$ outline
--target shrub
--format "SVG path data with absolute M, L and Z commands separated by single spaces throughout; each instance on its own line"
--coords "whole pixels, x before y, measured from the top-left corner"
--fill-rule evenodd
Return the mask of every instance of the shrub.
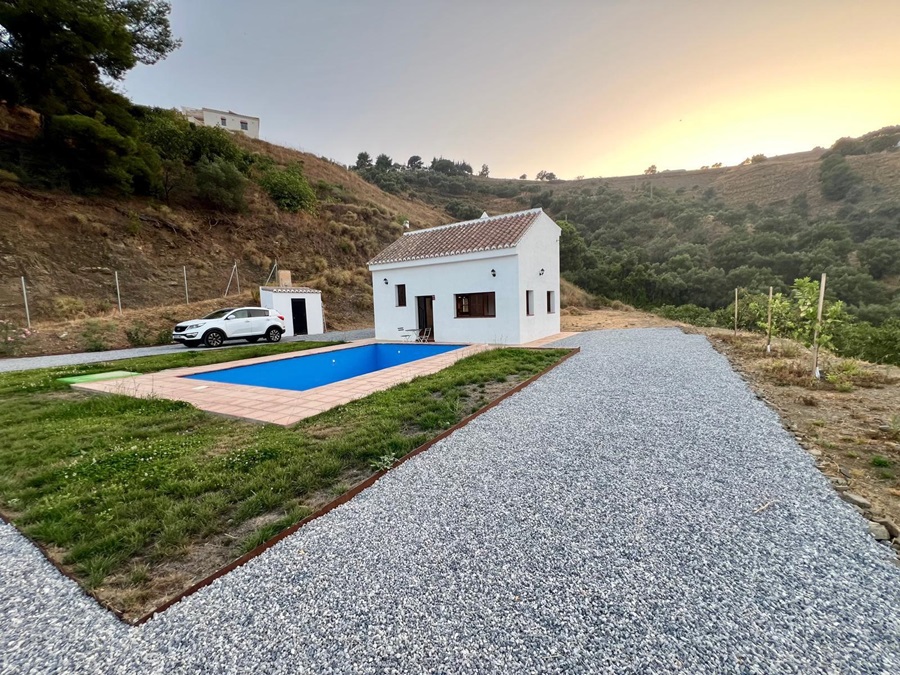
M 159 172 L 159 157 L 151 147 L 144 143 L 139 143 L 133 138 L 123 136 L 114 128 L 97 119 L 80 115 L 64 115 L 50 118 L 46 136 L 48 150 L 61 166 L 66 180 L 73 191 L 89 193 L 104 188 L 109 188 L 122 193 L 131 193 L 136 187 L 145 192 Z
M 19 327 L 10 321 L 0 319 L 0 356 L 12 356 L 17 354 L 20 350 L 23 341 L 31 335 L 31 331 Z
M 217 159 L 225 160 L 236 167 L 245 164 L 248 160 L 229 133 L 217 127 L 192 127 L 189 137 L 189 161 L 198 163 L 205 159 L 211 161 Z
M 133 347 L 138 347 L 151 345 L 158 336 L 154 335 L 149 326 L 140 320 L 130 326 L 125 328 L 126 337 L 129 343 Z
M 107 340 L 112 332 L 113 328 L 109 322 L 102 322 L 94 320 L 86 322 L 81 335 L 84 351 L 105 351 L 111 348 Z
M 668 319 L 702 327 L 713 327 L 718 325 L 717 316 L 715 312 L 706 308 L 691 304 L 681 305 L 682 306 L 665 305 L 656 309 L 656 313 Z
M 212 207 L 227 211 L 241 211 L 246 208 L 245 195 L 247 180 L 233 164 L 221 158 L 211 160 L 204 158 L 195 167 L 197 196 Z
M 821 190 L 824 198 L 834 201 L 839 201 L 845 198 L 857 184 L 861 182 L 860 176 L 853 171 L 842 154 L 831 154 L 822 160 L 820 171 Z
M 468 220 L 473 220 L 479 218 L 483 212 L 483 210 L 473 205 L 456 200 L 449 201 L 445 208 L 450 215 L 463 221 Z
M 54 313 L 62 318 L 70 319 L 84 314 L 86 310 L 85 304 L 81 299 L 70 296 L 58 296 L 53 299 L 53 307 Z
M 299 167 L 294 166 L 284 169 L 273 169 L 264 174 L 259 182 L 280 209 L 286 211 L 294 213 L 301 211 L 314 212 L 316 203 L 316 194 L 303 175 Z

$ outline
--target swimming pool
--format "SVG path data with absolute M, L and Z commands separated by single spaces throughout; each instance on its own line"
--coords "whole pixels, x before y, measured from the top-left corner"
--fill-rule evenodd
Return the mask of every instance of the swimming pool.
M 251 365 L 228 368 L 184 376 L 191 379 L 299 391 L 303 391 L 459 349 L 464 345 L 417 344 L 374 344 L 308 355 L 301 355 L 291 358 Z

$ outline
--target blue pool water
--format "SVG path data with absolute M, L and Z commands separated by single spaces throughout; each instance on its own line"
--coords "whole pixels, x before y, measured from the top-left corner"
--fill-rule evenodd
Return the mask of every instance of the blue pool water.
M 310 355 L 299 355 L 293 358 L 258 364 L 229 368 L 186 376 L 191 379 L 301 391 L 306 390 L 462 348 L 463 345 L 410 344 L 375 344 Z

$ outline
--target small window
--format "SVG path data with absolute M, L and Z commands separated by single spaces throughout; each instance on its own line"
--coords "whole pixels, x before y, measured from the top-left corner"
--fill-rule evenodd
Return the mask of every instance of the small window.
M 547 313 L 552 314 L 556 312 L 555 301 L 555 291 L 547 291 Z
M 406 307 L 407 303 L 406 294 L 406 289 L 405 284 L 397 284 L 396 287 L 396 306 L 401 307 Z
M 456 302 L 456 318 L 491 318 L 496 316 L 495 299 L 495 292 L 486 292 L 484 293 L 456 294 L 455 298 Z
M 240 121 L 240 129 L 244 131 L 247 131 L 248 129 L 248 122 L 244 121 Z
M 224 126 L 223 127 L 227 126 L 227 120 L 225 117 L 221 117 L 220 120 L 220 126 Z
M 534 315 L 534 291 L 530 290 L 526 290 L 526 313 L 529 317 Z

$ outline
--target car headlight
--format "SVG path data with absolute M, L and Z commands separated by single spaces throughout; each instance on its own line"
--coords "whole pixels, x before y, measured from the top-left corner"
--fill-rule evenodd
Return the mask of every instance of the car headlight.
M 191 324 L 186 326 L 185 329 L 186 330 L 197 328 L 201 327 L 204 324 L 200 323 L 194 323 L 196 324 Z

